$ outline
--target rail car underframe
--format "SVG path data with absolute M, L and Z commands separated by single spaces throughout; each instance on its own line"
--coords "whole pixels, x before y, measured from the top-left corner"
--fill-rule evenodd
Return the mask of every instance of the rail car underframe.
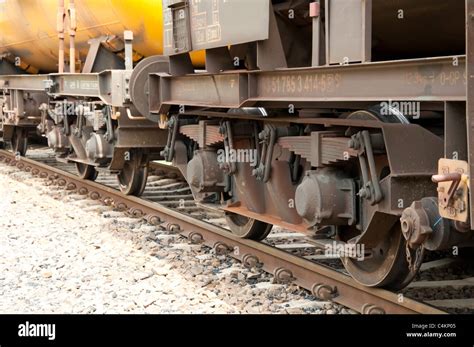
M 452 162 L 440 162 L 439 170 L 432 170 L 433 176 L 437 171 L 444 180 L 455 171 L 459 173 L 458 181 L 468 176 L 472 187 L 474 180 L 470 172 L 474 172 L 474 142 L 471 131 L 474 120 L 474 64 L 474 24 L 474 0 L 466 0 L 467 35 L 466 55 L 383 62 L 370 62 L 370 55 L 365 54 L 364 63 L 287 69 L 283 68 L 249 71 L 227 71 L 226 65 L 222 63 L 220 73 L 192 73 L 186 66 L 186 54 L 172 52 L 172 75 L 150 74 L 150 119 L 155 121 L 167 113 L 186 113 L 191 114 L 197 108 L 201 116 L 220 117 L 217 113 L 213 115 L 212 109 L 238 109 L 248 107 L 261 107 L 279 110 L 281 115 L 285 110 L 306 109 L 357 109 L 357 105 L 368 105 L 391 100 L 417 102 L 426 110 L 433 106 L 444 113 L 444 151 L 437 159 L 453 159 Z M 371 36 L 371 26 L 366 24 L 370 22 L 371 1 L 362 3 L 362 23 L 362 44 L 356 48 L 366 53 L 370 50 Z M 317 119 L 317 112 L 311 116 L 298 117 L 290 110 L 288 119 L 294 118 L 300 124 L 322 124 L 328 127 L 351 125 L 343 120 L 327 119 Z M 320 42 L 319 1 L 310 5 L 315 7 L 313 29 L 313 65 L 319 65 Z M 464 207 L 456 208 L 450 219 L 469 224 L 469 229 L 474 230 L 474 195 L 470 189 L 467 197 L 470 201 L 469 218 L 458 216 Z M 207 51 L 209 62 L 208 71 L 220 71 L 213 56 L 217 52 L 210 43 Z M 450 185 L 438 185 L 438 197 L 443 200 L 444 189 L 451 191 L 456 185 L 455 179 Z M 326 47 L 340 44 L 336 37 L 332 38 L 330 34 L 326 38 Z M 257 58 L 267 62 L 272 55 L 259 50 Z M 269 22 L 270 32 L 275 29 L 272 7 Z M 269 44 L 278 43 L 281 38 L 275 35 L 267 40 Z M 274 47 L 277 61 L 281 52 L 277 44 Z M 328 14 L 326 5 L 326 21 L 331 22 L 335 17 Z M 463 170 L 463 162 L 468 162 L 469 172 Z M 452 200 L 462 205 L 467 201 L 465 196 L 460 201 Z M 239 117 L 219 115 L 236 121 Z M 408 139 L 411 145 L 417 145 L 416 139 Z M 328 50 L 326 57 L 332 62 L 331 54 Z M 425 153 L 434 153 L 428 147 Z M 420 174 L 415 170 L 411 173 L 415 176 Z M 222 48 L 220 54 L 228 54 Z M 204 113 L 198 108 L 207 108 Z M 358 10 L 358 5 L 354 3 L 354 9 Z M 457 230 L 466 228 L 458 225 Z M 267 124 L 273 120 L 266 118 Z M 445 211 L 452 211 L 445 206 Z M 347 52 L 353 53 L 348 47 Z M 418 145 L 423 146 L 422 140 Z
M 369 101 L 376 102 L 387 100 L 430 102 L 466 101 L 466 65 L 464 56 L 449 57 L 351 65 L 347 66 L 276 70 L 277 71 L 249 71 L 226 72 L 219 74 L 202 74 L 182 76 L 173 76 L 158 74 L 151 75 L 151 87 L 150 98 L 151 112 L 158 114 L 167 112 L 171 106 L 188 106 L 226 108 L 255 107 L 280 107 L 287 108 L 291 104 L 299 108 L 305 105 L 319 106 L 314 103 L 326 103 L 359 102 Z
M 216 6 L 226 1 L 181 2 L 164 0 L 166 27 L 180 35 L 165 35 L 165 53 L 169 55 L 169 69 L 144 69 L 139 83 L 131 84 L 132 65 L 125 70 L 110 70 L 99 73 L 0 76 L 0 87 L 11 100 L 24 93 L 43 93 L 49 97 L 51 105 L 59 101 L 90 100 L 110 107 L 119 125 L 113 146 L 114 156 L 110 162 L 98 161 L 92 164 L 118 170 L 126 164 L 125 153 L 130 147 L 139 150 L 166 147 L 161 154 L 179 167 L 190 184 L 197 201 L 205 205 L 226 211 L 264 225 L 259 236 L 252 232 L 240 236 L 262 239 L 268 235 L 270 223 L 296 230 L 308 231 L 314 236 L 351 245 L 362 244 L 371 249 L 368 269 L 360 268 L 345 257 L 346 267 L 351 268 L 365 285 L 384 285 L 391 282 L 401 286 L 414 275 L 422 250 L 445 250 L 455 246 L 473 247 L 474 243 L 474 176 L 474 141 L 472 133 L 474 116 L 474 0 L 466 0 L 467 36 L 466 55 L 372 62 L 372 0 L 297 1 L 296 7 L 310 6 L 309 16 L 303 16 L 303 24 L 311 23 L 313 48 L 296 46 L 292 53 L 311 53 L 312 63 L 292 59 L 283 46 L 296 35 L 279 26 L 276 14 L 294 1 L 266 1 L 259 4 L 269 8 L 269 16 L 255 22 L 256 28 L 232 32 L 232 39 L 216 41 L 214 36 L 196 35 L 191 19 L 204 4 L 214 11 L 212 18 L 220 21 L 221 15 L 247 14 L 244 8 Z M 392 101 L 418 104 L 422 111 L 437 113 L 412 124 L 403 114 L 394 125 L 371 107 Z M 259 152 L 256 167 L 246 163 L 219 162 L 216 151 L 247 149 Z M 206 73 L 196 73 L 189 53 L 201 49 L 206 49 Z M 404 280 L 377 278 L 364 279 L 378 257 L 383 260 L 376 267 L 391 276 L 404 276 Z M 104 126 L 102 122 L 98 130 L 90 125 L 84 137 L 81 126 L 77 126 L 81 141 L 90 135 L 91 128 L 104 138 Z M 244 40 L 244 55 L 232 55 L 230 46 L 238 46 L 249 32 L 255 34 Z M 156 122 L 169 127 L 169 137 L 166 145 Z M 235 27 L 233 19 L 218 24 L 225 31 Z M 77 163 L 89 165 L 88 156 L 73 156 Z M 132 103 L 145 117 L 134 117 L 130 110 Z M 354 29 L 355 40 L 349 43 L 345 33 Z M 391 258 L 402 260 L 402 266 L 385 263 Z M 400 270 L 407 261 L 412 275 Z M 135 159 L 141 167 L 144 160 L 141 152 Z M 245 109 L 259 110 L 259 115 L 246 113 Z M 195 43 L 204 38 L 210 41 L 201 46 Z M 458 50 L 449 50 L 437 55 L 455 54 Z M 9 108 L 7 112 L 14 115 L 15 109 Z M 319 233 L 330 228 L 332 233 Z M 70 127 L 66 118 L 64 129 Z
M 129 111 L 131 104 L 129 93 L 127 87 L 131 72 L 127 70 L 109 70 L 99 73 L 92 73 L 29 75 L 12 75 L 0 76 L 0 89 L 11 94 L 19 93 L 42 94 L 51 101 L 86 100 L 94 100 L 111 107 L 121 114 L 117 117 L 118 125 L 116 132 L 116 142 L 114 146 L 114 154 L 108 164 L 109 169 L 113 171 L 120 171 L 125 161 L 125 152 L 133 148 L 158 151 L 164 147 L 166 139 L 162 136 L 157 136 L 158 126 L 145 118 Z M 39 123 L 40 116 L 35 122 L 30 122 L 28 126 L 35 128 Z M 160 156 L 155 152 L 156 157 Z
M 347 129 L 369 129 L 373 133 L 379 131 L 383 134 L 391 170 L 390 176 L 380 181 L 384 199 L 376 204 L 360 203 L 361 209 L 357 228 L 362 232 L 358 238 L 351 241 L 373 248 L 388 235 L 411 203 L 414 209 L 425 199 L 437 196 L 436 186 L 430 178 L 438 172 L 438 159 L 455 157 L 459 161 L 467 160 L 466 103 L 467 99 L 466 88 L 469 82 L 465 55 L 334 66 L 286 69 L 279 69 L 272 71 L 226 71 L 215 74 L 202 73 L 172 76 L 167 74 L 150 74 L 150 98 L 151 120 L 157 120 L 165 114 L 179 114 L 184 118 L 196 116 L 203 120 L 227 119 L 237 125 L 245 120 L 289 128 L 293 125 L 311 125 L 326 128 L 328 132 Z M 235 180 L 242 188 L 236 199 L 231 199 L 222 210 L 299 231 L 313 230 L 306 219 L 302 220 L 290 209 L 278 205 L 296 196 L 293 185 L 284 178 L 286 168 L 279 169 L 274 165 L 272 182 L 266 183 L 263 190 L 253 183 L 255 177 L 241 167 Z M 385 124 L 378 122 L 324 117 L 310 110 L 360 110 L 388 100 L 414 102 L 419 103 L 422 110 L 434 110 L 445 114 L 445 139 L 436 136 L 419 125 Z M 278 112 L 280 116 L 275 118 L 242 114 L 229 114 L 224 111 L 260 107 Z M 190 164 L 179 154 L 175 162 L 187 176 Z M 469 242 L 469 236 L 453 229 L 452 234 L 462 242 Z M 445 249 L 455 244 L 451 241 L 433 246 Z M 305 109 L 309 114 L 297 114 L 300 109 Z M 208 131 L 203 129 L 200 136 L 205 136 Z M 247 187 L 246 193 L 242 195 L 243 187 Z M 451 229 L 446 221 L 446 230 Z M 259 209 L 259 205 L 268 207 Z M 308 163 L 307 170 L 312 170 Z
M 474 141 L 471 136 L 474 117 L 474 0 L 466 0 L 467 47 L 410 54 L 421 59 L 383 61 L 404 57 L 395 53 L 384 58 L 376 56 L 377 36 L 372 35 L 374 1 L 369 0 L 351 1 L 338 0 L 314 1 L 270 1 L 269 6 L 270 16 L 262 20 L 265 40 L 257 35 L 254 42 L 239 36 L 230 42 L 219 36 L 194 35 L 196 28 L 212 29 L 211 21 L 202 21 L 196 16 L 213 13 L 213 20 L 230 12 L 233 6 L 217 6 L 222 1 L 190 3 L 164 0 L 164 19 L 172 34 L 165 36 L 165 54 L 170 56 L 170 74 L 151 73 L 149 77 L 149 119 L 162 123 L 169 118 L 169 139 L 163 155 L 181 169 L 198 201 L 225 210 L 231 231 L 240 236 L 262 241 L 268 234 L 267 223 L 302 231 L 309 231 L 317 242 L 340 242 L 347 246 L 364 245 L 371 249 L 369 256 L 359 262 L 347 256 L 342 259 L 348 272 L 363 285 L 402 288 L 413 279 L 420 267 L 425 250 L 435 251 L 474 246 L 474 195 L 468 184 L 474 186 Z M 377 110 L 380 105 L 391 101 L 414 103 L 425 113 L 423 119 L 399 112 L 391 119 Z M 221 163 L 216 153 L 229 150 L 253 149 L 260 154 L 256 165 L 237 163 L 227 158 Z M 189 54 L 198 49 L 206 49 L 206 73 L 195 73 Z M 296 43 L 301 23 L 311 27 L 312 50 L 307 43 L 298 49 Z M 286 11 L 292 8 L 309 9 L 292 28 L 286 19 Z M 310 53 L 311 62 L 295 60 L 291 53 Z M 228 18 L 222 25 L 222 33 L 235 27 L 235 22 Z M 463 15 L 463 6 L 457 6 L 457 20 Z M 464 33 L 461 26 L 456 32 L 456 38 Z M 293 199 L 296 207 L 286 203 Z
M 386 100 L 420 102 L 426 109 L 435 108 L 447 111 L 446 126 L 449 134 L 462 134 L 462 106 L 466 99 L 466 61 L 464 56 L 446 57 L 400 61 L 298 69 L 285 69 L 261 72 L 236 71 L 217 74 L 198 74 L 182 76 L 173 76 L 153 73 L 150 77 L 150 106 L 155 118 L 179 106 L 191 114 L 214 117 L 224 117 L 234 120 L 249 118 L 248 116 L 229 115 L 213 113 L 212 108 L 221 109 L 238 109 L 244 107 L 261 107 L 285 110 L 290 108 L 331 109 L 357 108 Z M 252 119 L 269 122 L 285 122 L 297 124 L 318 124 L 330 127 L 335 126 L 381 127 L 373 122 L 354 122 L 344 119 L 308 117 L 302 118 L 287 113 L 287 118 L 266 119 L 262 117 Z M 462 142 L 462 136 L 456 135 L 446 139 L 444 151 L 447 155 L 454 152 L 458 153 L 458 159 L 463 160 L 466 152 L 466 144 Z M 403 152 L 424 145 L 413 138 Z M 419 176 L 423 170 L 413 167 L 410 175 Z M 204 112 L 192 110 L 204 106 L 212 110 Z M 436 173 L 436 167 L 423 173 L 428 176 Z M 437 158 L 432 158 L 434 163 L 445 154 L 436 152 Z M 426 148 L 426 156 L 434 153 L 432 148 Z M 412 167 L 412 163 L 405 163 L 405 167 Z

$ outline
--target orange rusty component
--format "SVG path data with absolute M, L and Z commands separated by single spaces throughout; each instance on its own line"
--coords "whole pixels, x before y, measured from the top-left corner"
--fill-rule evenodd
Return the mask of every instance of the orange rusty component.
M 435 183 L 453 182 L 452 183 L 447 193 L 442 195 L 444 196 L 439 203 L 441 207 L 446 208 L 456 192 L 462 179 L 462 175 L 456 172 L 455 173 L 441 174 L 432 176 L 432 181 Z
M 11 54 L 10 59 L 19 63 L 24 70 L 35 74 L 39 69 L 43 72 L 58 72 L 59 51 L 58 47 L 64 45 L 60 41 L 62 36 L 69 36 L 67 31 L 70 25 L 64 28 L 62 22 L 67 10 L 71 9 L 69 1 L 65 0 L 64 10 L 57 11 L 61 3 L 57 0 L 2 0 L 0 4 L 0 55 Z M 106 36 L 114 36 L 122 39 L 124 30 L 131 30 L 134 34 L 134 48 L 137 53 L 134 59 L 139 59 L 144 56 L 159 55 L 163 53 L 163 31 L 162 6 L 161 1 L 153 0 L 83 0 L 75 2 L 74 21 L 77 28 L 74 32 L 74 44 L 76 51 L 75 55 L 84 63 L 88 51 L 90 39 Z M 193 57 L 196 66 L 204 66 L 204 53 L 197 53 Z M 116 41 L 111 40 L 109 44 L 112 51 Z
M 460 182 L 462 178 L 462 176 L 461 174 L 456 172 L 457 173 L 451 173 L 438 175 L 434 175 L 431 180 L 435 183 L 447 182 L 452 181 L 458 181 Z
M 469 166 L 468 162 L 464 161 L 445 159 L 440 159 L 438 170 L 439 174 L 432 177 L 432 181 L 438 184 L 438 191 L 439 209 L 441 217 L 451 220 L 457 221 L 461 223 L 466 223 L 469 218 Z

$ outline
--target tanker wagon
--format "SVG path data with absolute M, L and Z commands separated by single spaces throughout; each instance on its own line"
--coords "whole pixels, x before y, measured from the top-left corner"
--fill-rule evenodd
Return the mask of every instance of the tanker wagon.
M 140 195 L 145 187 L 149 161 L 160 158 L 159 154 L 165 145 L 166 133 L 143 116 L 146 110 L 135 107 L 131 100 L 132 94 L 141 102 L 146 102 L 147 88 L 145 84 L 148 71 L 159 72 L 168 72 L 168 59 L 162 56 L 162 7 L 160 1 L 85 0 L 75 1 L 41 0 L 34 1 L 20 0 L 0 1 L 0 136 L 18 155 L 25 155 L 29 136 L 37 131 L 48 139 L 49 146 L 55 150 L 59 160 L 74 162 L 81 177 L 87 179 L 96 179 L 99 170 L 105 169 L 117 174 L 120 187 L 125 194 Z M 194 60 L 197 66 L 203 66 L 203 54 L 197 54 Z

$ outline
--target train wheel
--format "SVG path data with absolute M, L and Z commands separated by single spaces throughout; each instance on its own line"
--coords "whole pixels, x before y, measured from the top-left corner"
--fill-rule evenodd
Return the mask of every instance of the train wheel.
M 390 232 L 388 236 L 380 242 L 378 246 L 372 250 L 372 255 L 362 260 L 358 260 L 353 258 L 344 258 L 343 261 L 346 269 L 353 278 L 362 285 L 370 287 L 382 287 L 393 290 L 398 290 L 402 289 L 411 282 L 417 271 L 410 271 L 407 259 L 406 248 L 406 242 L 401 231 L 400 224 L 397 224 Z
M 15 128 L 11 141 L 11 146 L 12 150 L 16 155 L 25 156 L 27 152 L 28 142 L 28 131 L 20 128 Z
M 378 246 L 374 249 L 372 255 L 361 261 L 351 258 L 344 258 L 343 261 L 346 269 L 357 282 L 369 287 L 383 287 L 388 289 L 397 290 L 404 288 L 409 284 L 416 274 L 417 271 L 410 271 L 407 259 L 406 250 L 406 242 L 401 231 L 401 227 L 398 223 L 389 233 L 387 237 L 381 240 Z M 391 110 L 390 114 L 384 115 L 379 106 L 374 106 L 370 110 L 356 111 L 347 116 L 348 119 L 367 120 L 373 120 L 385 123 L 410 124 L 409 119 L 397 110 Z
M 98 171 L 94 168 L 96 167 L 89 165 L 75 162 L 77 173 L 79 177 L 86 180 L 94 181 L 96 180 L 98 176 Z
M 272 229 L 274 225 L 269 224 L 253 219 L 243 216 L 231 213 L 226 213 L 226 219 L 229 227 L 232 233 L 237 236 L 244 239 L 249 239 L 257 241 L 262 241 L 268 236 Z
M 117 176 L 121 192 L 126 195 L 141 196 L 145 190 L 148 177 L 148 166 L 146 161 L 144 161 L 143 154 L 138 154 L 132 152 L 130 160 L 125 162 L 125 164 L 122 170 L 118 176 Z
M 379 121 L 385 123 L 406 124 L 410 124 L 409 119 L 404 115 L 398 111 L 393 109 L 389 110 L 391 111 L 388 115 L 384 115 L 384 112 L 381 112 L 380 106 L 375 106 L 368 110 L 364 110 L 356 111 L 344 117 L 348 119 L 363 120 L 374 120 Z

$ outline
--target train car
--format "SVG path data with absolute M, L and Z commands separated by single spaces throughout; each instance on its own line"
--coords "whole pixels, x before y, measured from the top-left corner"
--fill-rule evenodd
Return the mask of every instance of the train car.
M 474 57 L 474 0 L 175 0 L 122 2 L 90 0 L 90 14 L 76 30 L 97 30 L 92 18 L 103 18 L 105 22 L 83 60 L 74 35 L 70 39 L 71 64 L 64 66 L 64 32 L 59 24 L 58 73 L 51 73 L 54 66 L 25 51 L 26 39 L 0 43 L 0 51 L 18 58 L 16 69 L 30 70 L 32 65 L 46 74 L 0 76 L 0 86 L 3 91 L 3 118 L 40 120 L 39 127 L 59 153 L 59 158 L 76 162 L 82 177 L 93 179 L 97 166 L 118 171 L 125 193 L 140 194 L 146 178 L 146 162 L 157 153 L 180 169 L 191 187 L 196 201 L 206 208 L 225 212 L 230 231 L 239 237 L 262 241 L 275 226 L 310 234 L 314 244 L 328 252 L 339 252 L 348 273 L 364 286 L 400 289 L 408 285 L 417 274 L 426 252 L 473 248 L 474 212 L 470 176 L 474 146 L 471 128 L 474 97 L 473 65 Z M 108 49 L 99 60 L 96 53 L 105 47 L 99 34 L 111 34 L 115 30 L 134 30 L 137 52 L 131 52 L 131 34 L 127 33 L 123 50 Z M 23 103 L 34 95 L 47 99 L 30 102 L 32 109 L 19 112 L 15 102 Z M 131 17 L 131 24 L 112 25 L 112 15 Z M 122 53 L 125 59 L 124 69 L 109 64 Z M 0 12 L 8 13 L 8 5 L 22 3 L 7 0 L 0 4 Z M 145 15 L 144 26 L 137 25 L 135 14 Z M 71 100 L 83 104 L 65 111 Z M 98 16 L 111 6 L 117 11 Z M 133 133 L 130 137 L 121 135 L 122 128 Z M 75 72 L 75 66 L 83 65 L 82 72 Z M 61 5 L 58 18 L 65 18 Z M 45 24 L 55 20 L 45 18 Z M 151 56 L 140 62 L 143 55 Z
M 75 162 L 80 177 L 93 180 L 98 176 L 98 171 L 104 169 L 117 173 L 121 190 L 128 195 L 140 195 L 146 185 L 148 161 L 157 159 L 166 142 L 166 133 L 143 116 L 148 109 L 134 107 L 131 96 L 140 101 L 146 99 L 147 88 L 145 84 L 148 71 L 168 73 L 168 58 L 160 56 L 162 49 L 161 3 L 156 1 L 121 1 L 101 0 L 81 1 L 45 0 L 37 1 L 9 0 L 0 2 L 0 87 L 3 92 L 0 96 L 0 131 L 3 142 L 10 144 L 13 151 L 19 155 L 25 155 L 29 137 L 36 132 L 47 138 L 50 147 L 56 151 L 59 160 Z M 197 54 L 195 60 L 196 66 L 203 65 L 203 59 Z
M 163 0 L 164 54 L 170 58 L 170 75 L 150 74 L 149 120 L 153 121 L 168 120 L 169 136 L 163 155 L 181 169 L 191 186 L 196 200 L 208 208 L 225 211 L 231 232 L 240 237 L 262 241 L 275 226 L 308 233 L 323 250 L 339 250 L 346 269 L 361 285 L 401 289 L 414 279 L 426 251 L 456 250 L 473 246 L 474 213 L 470 188 L 473 142 L 471 138 L 472 77 L 473 43 L 472 15 L 474 1 L 410 0 L 290 0 L 192 1 Z M 206 72 L 195 71 L 189 54 L 199 50 L 206 51 Z

